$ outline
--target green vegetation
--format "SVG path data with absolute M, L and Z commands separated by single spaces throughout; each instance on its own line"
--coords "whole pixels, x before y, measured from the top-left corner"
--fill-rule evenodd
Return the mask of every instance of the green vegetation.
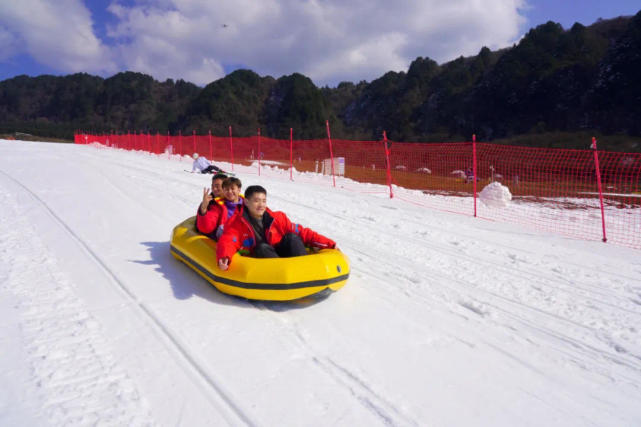
M 641 38 L 641 11 L 636 16 L 599 21 L 587 27 L 576 23 L 568 31 L 552 21 L 531 29 L 517 45 L 494 52 L 484 46 L 476 56 L 456 59 L 440 65 L 429 58 L 420 57 L 413 61 L 407 72 L 389 72 L 371 82 L 341 83 L 335 88 L 317 88 L 310 79 L 298 73 L 278 78 L 262 77 L 250 70 L 238 70 L 202 88 L 181 80 L 160 82 L 142 73 L 123 72 L 106 79 L 81 73 L 62 77 L 46 76 L 33 77 L 20 76 L 0 82 L 0 133 L 22 132 L 47 137 L 71 138 L 75 129 L 99 132 L 132 130 L 205 134 L 210 129 L 214 135 L 226 135 L 228 126 L 233 125 L 235 136 L 250 136 L 260 127 L 264 136 L 288 139 L 290 127 L 294 129 L 294 138 L 325 138 L 325 120 L 331 121 L 333 137 L 347 139 L 379 139 L 383 130 L 395 141 L 424 141 L 469 140 L 474 132 L 478 140 L 532 146 L 576 148 L 587 148 L 592 135 L 599 137 L 599 149 L 618 151 L 641 151 Z
M 217 135 L 226 135 L 228 126 L 232 124 L 234 134 L 240 136 L 247 136 L 254 135 L 261 124 L 260 119 L 264 105 L 268 98 L 270 90 L 274 83 L 274 79 L 270 77 L 261 77 L 252 71 L 248 70 L 237 70 L 223 78 L 207 85 L 196 97 L 187 104 L 186 113 L 179 119 L 179 126 L 182 130 L 195 129 L 200 133 L 205 133 L 210 130 Z

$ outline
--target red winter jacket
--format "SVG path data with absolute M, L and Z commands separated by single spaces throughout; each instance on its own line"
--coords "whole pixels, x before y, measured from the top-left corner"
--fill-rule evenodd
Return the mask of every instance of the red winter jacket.
M 228 219 L 227 207 L 225 205 L 225 197 L 217 197 L 209 203 L 207 211 L 205 215 L 201 215 L 200 206 L 198 208 L 196 223 L 197 230 L 204 234 L 206 234 L 217 241 L 216 231 L 218 227 L 227 223 L 231 218 Z M 239 205 L 234 214 L 235 215 L 241 210 Z M 239 197 L 242 203 L 242 196 Z
M 284 213 L 279 211 L 272 211 L 267 209 L 264 215 L 265 232 L 266 242 L 273 246 L 277 245 L 287 233 L 292 232 L 300 236 L 305 245 L 320 248 L 335 248 L 335 242 L 308 228 L 303 227 L 299 224 L 292 223 Z M 253 228 L 243 213 L 244 205 L 241 210 L 235 214 L 225 226 L 225 230 L 218 243 L 217 248 L 217 260 L 224 258 L 231 258 L 238 250 L 245 250 L 251 253 L 256 245 L 256 241 Z

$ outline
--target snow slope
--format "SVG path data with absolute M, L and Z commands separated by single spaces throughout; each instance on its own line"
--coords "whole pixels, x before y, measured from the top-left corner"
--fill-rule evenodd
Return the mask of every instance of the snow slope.
M 260 178 L 252 168 L 235 167 L 245 186 L 258 183 L 267 187 L 269 206 L 334 239 L 351 260 L 352 274 L 346 286 L 326 299 L 295 303 L 249 302 L 222 294 L 168 254 L 171 227 L 194 213 L 209 176 L 184 173 L 192 165 L 185 160 L 85 146 L 0 140 L 0 384 L 0 425 L 346 425 L 547 425 L 640 425 L 641 416 L 641 252 L 609 244 L 572 240 L 516 227 L 426 209 L 370 191 L 371 185 L 336 180 L 351 190 L 332 188 L 324 177 L 296 175 L 291 183 L 288 171 L 265 168 Z M 410 197 L 430 197 L 408 191 Z

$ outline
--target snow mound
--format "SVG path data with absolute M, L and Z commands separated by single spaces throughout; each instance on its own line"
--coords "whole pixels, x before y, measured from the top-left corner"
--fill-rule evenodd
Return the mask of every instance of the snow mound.
M 479 194 L 479 198 L 486 206 L 499 208 L 506 207 L 512 199 L 511 193 L 507 187 L 498 182 L 493 182 L 484 187 L 483 189 Z

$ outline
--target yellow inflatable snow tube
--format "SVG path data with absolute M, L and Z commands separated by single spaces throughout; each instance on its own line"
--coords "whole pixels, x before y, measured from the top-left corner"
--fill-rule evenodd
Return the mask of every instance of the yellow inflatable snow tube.
M 350 272 L 349 259 L 337 249 L 324 249 L 316 253 L 301 257 L 260 259 L 243 256 L 238 253 L 234 255 L 229 269 L 225 271 L 218 269 L 216 261 L 216 242 L 208 237 L 195 231 L 195 217 L 191 217 L 178 225 L 173 230 L 171 240 L 171 255 L 185 263 L 217 288 L 221 292 L 254 300 L 270 300 L 279 301 L 294 300 L 325 291 L 336 291 L 346 283 Z

